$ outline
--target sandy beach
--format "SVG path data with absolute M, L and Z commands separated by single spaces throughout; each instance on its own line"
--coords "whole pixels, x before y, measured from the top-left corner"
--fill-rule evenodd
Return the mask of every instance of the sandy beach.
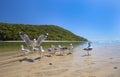
M 120 77 L 120 72 L 119 74 L 120 68 L 120 47 L 118 46 L 104 47 L 96 48 L 91 51 L 90 52 L 91 55 L 89 56 L 88 57 L 86 51 L 84 51 L 82 47 L 78 46 L 79 47 L 74 48 L 74 50 L 73 54 L 61 56 L 55 56 L 55 55 L 51 57 L 44 56 L 43 58 L 40 58 L 38 53 L 31 54 L 26 56 L 20 55 L 22 54 L 17 52 L 17 51 L 13 53 L 11 52 L 0 53 L 0 77 Z

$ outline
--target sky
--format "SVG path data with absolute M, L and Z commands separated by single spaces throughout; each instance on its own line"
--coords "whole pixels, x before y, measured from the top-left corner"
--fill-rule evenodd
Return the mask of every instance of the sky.
M 23 24 L 31 24 L 38 25 L 47 24 L 57 25 L 63 28 L 68 30 L 77 35 L 80 36 L 87 38 L 89 40 L 120 40 L 120 0 L 0 0 L 0 22 Z

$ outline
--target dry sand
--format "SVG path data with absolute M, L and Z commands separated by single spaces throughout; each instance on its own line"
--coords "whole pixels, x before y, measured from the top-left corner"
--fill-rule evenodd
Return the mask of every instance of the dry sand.
M 73 54 L 61 56 L 55 56 L 49 57 L 45 56 L 42 58 L 41 59 L 37 53 L 31 54 L 27 56 L 22 56 L 21 53 L 17 53 L 13 55 L 13 54 L 8 55 L 8 51 L 7 53 L 0 53 L 0 77 L 120 77 L 120 48 L 118 47 L 111 47 L 97 48 L 91 51 L 90 50 L 91 56 L 87 56 L 85 51 L 82 50 L 82 48 L 78 47 L 76 49 L 75 47 Z

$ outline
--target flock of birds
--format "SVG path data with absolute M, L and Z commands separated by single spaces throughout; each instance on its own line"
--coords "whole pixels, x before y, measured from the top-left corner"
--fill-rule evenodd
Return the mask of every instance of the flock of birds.
M 38 51 L 40 53 L 41 57 L 42 57 L 45 51 L 41 45 L 40 44 L 48 37 L 48 33 L 47 33 L 44 35 L 40 35 L 37 40 L 35 38 L 33 41 L 29 39 L 28 35 L 24 34 L 21 32 L 19 32 L 19 34 L 22 39 L 27 45 L 28 46 L 32 47 L 32 50 L 27 49 L 26 50 L 22 44 L 21 46 L 21 50 L 25 55 L 35 51 Z M 67 51 L 67 55 L 70 54 L 72 54 L 73 48 L 72 42 L 69 46 L 69 47 L 58 45 L 58 47 L 56 47 L 53 45 L 52 44 L 50 48 L 48 48 L 48 52 L 51 54 L 56 54 L 56 52 L 59 52 L 59 55 L 63 55 L 65 50 Z M 38 47 L 39 47 L 39 48 L 38 49 Z
M 27 49 L 26 50 L 22 44 L 21 46 L 21 50 L 25 55 L 32 52 L 37 51 L 41 54 L 41 57 L 42 55 L 45 51 L 41 45 L 40 44 L 48 37 L 48 33 L 44 34 L 45 35 L 40 35 L 36 41 L 36 39 L 32 40 L 29 39 L 28 35 L 24 34 L 21 32 L 19 32 L 19 34 L 22 39 L 27 45 L 28 46 L 32 47 L 32 50 Z M 72 54 L 73 50 L 73 47 L 72 42 L 69 46 L 69 47 L 58 45 L 58 47 L 56 47 L 53 45 L 52 44 L 50 48 L 48 48 L 48 52 L 51 54 L 52 52 L 52 54 L 56 54 L 56 52 L 59 52 L 59 55 L 63 55 L 65 50 L 67 51 L 67 55 L 70 54 Z M 91 54 L 88 52 L 92 50 L 91 42 L 88 42 L 88 47 L 84 48 L 83 50 L 87 51 L 88 56 Z

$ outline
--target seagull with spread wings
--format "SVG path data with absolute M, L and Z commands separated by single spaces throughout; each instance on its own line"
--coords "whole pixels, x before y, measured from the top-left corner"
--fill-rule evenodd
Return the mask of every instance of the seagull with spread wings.
M 40 35 L 37 40 L 35 38 L 33 41 L 29 39 L 28 35 L 24 34 L 21 32 L 19 32 L 19 34 L 22 39 L 23 41 L 24 39 L 24 41 L 27 45 L 28 46 L 32 46 L 33 50 L 38 50 L 34 47 L 39 46 L 40 46 L 41 43 L 48 37 L 48 33 L 47 33 L 44 35 Z

